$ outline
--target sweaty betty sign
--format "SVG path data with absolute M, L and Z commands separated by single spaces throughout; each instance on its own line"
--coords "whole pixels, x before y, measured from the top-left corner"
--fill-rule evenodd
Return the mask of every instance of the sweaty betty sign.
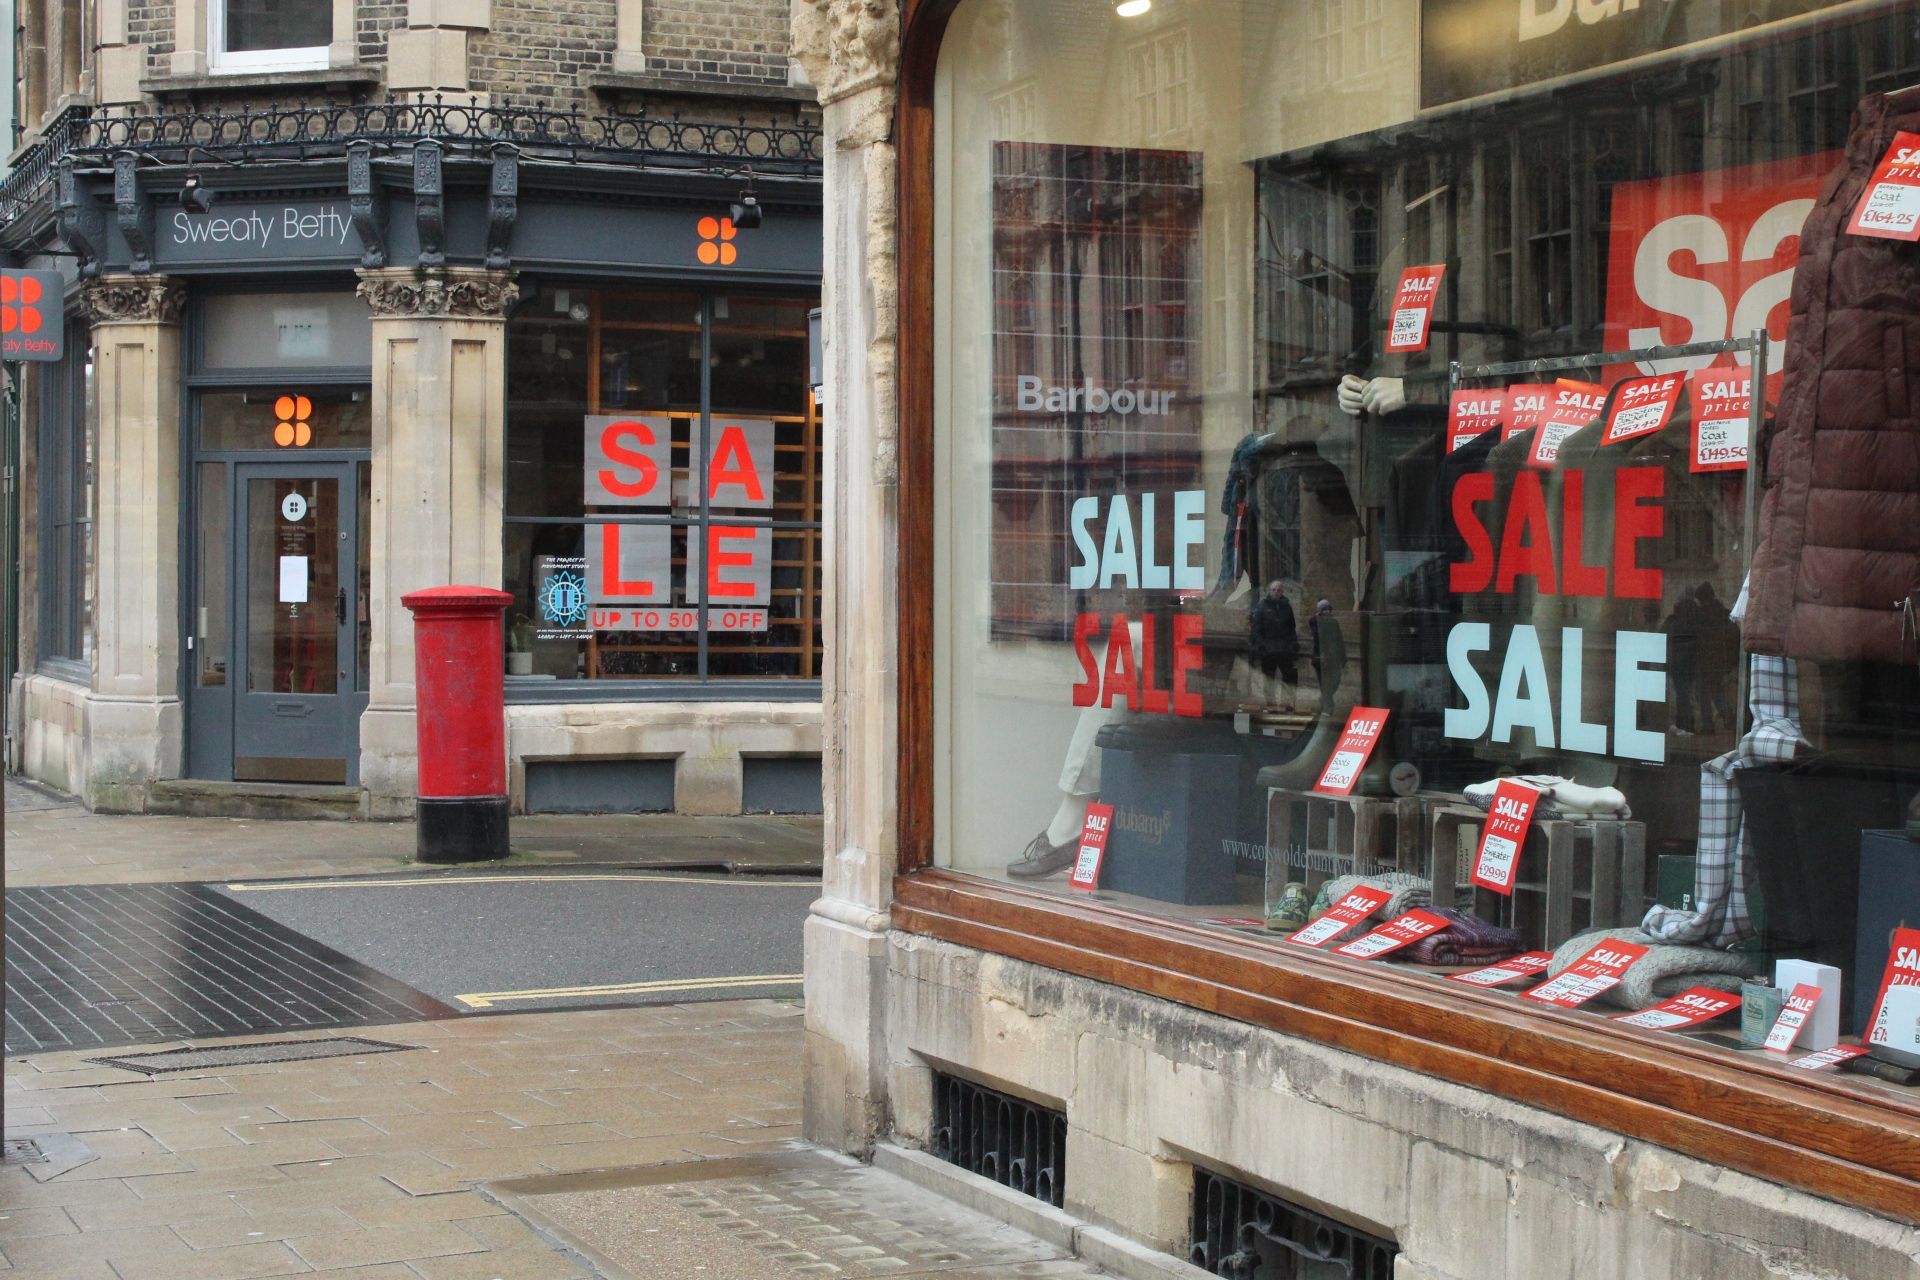
M 169 263 L 258 262 L 285 259 L 341 259 L 358 257 L 361 245 L 344 201 L 291 201 L 229 207 L 223 202 L 208 214 L 195 214 L 181 208 L 163 216 L 156 249 L 159 260 Z

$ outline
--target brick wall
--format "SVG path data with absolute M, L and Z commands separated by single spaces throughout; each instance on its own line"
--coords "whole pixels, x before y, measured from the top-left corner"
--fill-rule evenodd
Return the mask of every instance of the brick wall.
M 406 25 L 407 0 L 362 0 L 355 7 L 355 23 L 356 55 L 360 62 L 368 64 L 384 64 L 387 60 L 387 33 L 391 30 Z
M 789 6 L 786 0 L 652 0 L 647 4 L 644 48 L 650 73 L 738 83 L 786 84 L 788 80 Z
M 148 2 L 130 4 L 128 10 L 128 38 L 131 43 L 144 44 L 147 48 L 147 75 L 156 76 L 168 74 L 169 61 L 174 50 L 174 6 L 171 0 L 148 0 Z
M 492 0 L 490 31 L 474 33 L 469 45 L 469 76 L 473 89 L 518 102 L 542 100 L 592 111 L 595 105 L 585 77 L 611 68 L 616 18 L 614 0 Z

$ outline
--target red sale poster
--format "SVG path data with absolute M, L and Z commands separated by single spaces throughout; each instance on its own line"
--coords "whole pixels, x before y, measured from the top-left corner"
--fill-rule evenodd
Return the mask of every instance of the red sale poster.
M 1705 1022 L 1737 1008 L 1741 1003 L 1740 997 L 1706 987 L 1694 987 L 1654 1007 L 1633 1014 L 1621 1015 L 1613 1020 L 1622 1024 L 1654 1030 L 1672 1030 Z
M 1101 862 L 1110 832 L 1115 808 L 1111 805 L 1091 801 L 1088 805 L 1075 864 L 1069 882 L 1073 888 L 1090 891 L 1096 887 Z
M 1691 469 L 1696 472 L 1743 469 L 1747 466 L 1751 417 L 1751 370 L 1719 368 L 1701 372 L 1690 379 L 1693 425 Z
M 1497 785 L 1471 873 L 1472 883 L 1510 897 L 1518 860 L 1542 793 L 1535 788 L 1504 778 Z
M 1417 941 L 1446 927 L 1449 923 L 1445 918 L 1427 910 L 1415 910 L 1398 917 L 1385 925 L 1336 949 L 1333 953 L 1359 959 L 1374 959 Z
M 1552 384 L 1516 384 L 1508 387 L 1504 417 L 1505 430 L 1503 440 L 1535 432 L 1545 420 L 1556 389 Z
M 1561 446 L 1568 437 L 1595 420 L 1604 405 L 1605 392 L 1598 384 L 1562 382 L 1554 386 L 1551 406 L 1536 432 L 1528 461 L 1533 467 L 1550 468 L 1556 463 Z
M 1344 730 L 1313 789 L 1320 792 L 1343 795 L 1350 795 L 1383 730 L 1389 711 L 1379 708 L 1355 707 Z
M 1614 405 L 1601 444 L 1609 445 L 1658 431 L 1665 427 L 1687 382 L 1684 374 L 1674 373 L 1647 378 L 1635 379 L 1620 385 L 1614 396 Z
M 1318 919 L 1289 936 L 1287 941 L 1310 947 L 1320 947 L 1370 916 L 1390 899 L 1391 894 L 1385 890 L 1362 885 L 1355 888 Z
M 1800 983 L 1789 993 L 1779 1016 L 1763 1042 L 1763 1048 L 1781 1052 L 1791 1049 L 1801 1030 L 1811 1017 L 1821 995 L 1821 989 L 1815 984 Z
M 1847 227 L 1850 234 L 1912 242 L 1920 239 L 1920 135 L 1904 131 L 1896 133 L 1888 152 L 1874 172 Z
M 1544 950 L 1520 954 L 1500 963 L 1463 973 L 1447 975 L 1452 980 L 1482 987 L 1495 987 L 1520 978 L 1533 976 L 1547 971 L 1553 954 Z
M 1388 338 L 1385 348 L 1387 352 L 1408 352 L 1424 350 L 1427 346 L 1433 311 L 1445 269 L 1444 263 L 1408 267 L 1402 274 L 1391 306 Z
M 1507 394 L 1503 389 L 1481 389 L 1455 390 L 1450 397 L 1448 432 L 1448 452 L 1452 452 L 1484 433 L 1500 426 L 1505 414 Z
M 1870 1045 L 1883 1046 L 1911 1054 L 1920 1054 L 1920 929 L 1900 928 L 1895 930 L 1887 965 L 1864 1040 Z
M 1618 940 L 1607 940 L 1596 944 L 1557 977 L 1522 994 L 1522 998 L 1560 1007 L 1575 1008 L 1616 985 L 1625 971 L 1649 950 L 1646 946 Z

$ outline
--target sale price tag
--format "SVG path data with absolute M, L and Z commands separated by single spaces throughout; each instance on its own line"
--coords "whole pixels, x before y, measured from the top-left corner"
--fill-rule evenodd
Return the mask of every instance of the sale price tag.
M 1897 928 L 1894 934 L 1888 961 L 1865 1039 L 1868 1044 L 1888 1047 L 1912 1054 L 1920 1054 L 1920 928 Z
M 1748 464 L 1751 409 L 1751 370 L 1711 369 L 1694 375 L 1690 382 L 1693 425 L 1691 470 L 1698 472 L 1744 469 Z
M 1340 738 L 1314 786 L 1315 791 L 1349 796 L 1384 728 L 1389 711 L 1379 708 L 1355 707 Z
M 1387 890 L 1362 885 L 1354 888 L 1327 912 L 1304 928 L 1290 935 L 1287 941 L 1310 947 L 1319 947 L 1376 913 L 1392 896 Z
M 1427 910 L 1415 910 L 1401 916 L 1381 927 L 1336 949 L 1333 953 L 1359 959 L 1373 959 L 1417 941 L 1446 927 L 1449 923 L 1445 918 Z
M 1392 303 L 1386 352 L 1406 352 L 1424 350 L 1427 346 L 1432 314 L 1445 270 L 1445 264 L 1408 267 L 1402 274 Z
M 1503 421 L 1504 427 L 1503 441 L 1537 431 L 1546 418 L 1556 389 L 1552 384 L 1516 384 L 1508 388 Z
M 1912 242 L 1920 239 L 1920 134 L 1897 132 L 1888 151 L 1872 175 L 1847 228 L 1850 234 Z
M 1866 1054 L 1868 1050 L 1863 1046 L 1836 1045 L 1827 1049 L 1788 1061 L 1787 1066 L 1808 1070 L 1820 1070 Z
M 1544 950 L 1520 954 L 1500 963 L 1463 973 L 1448 975 L 1451 980 L 1484 987 L 1495 987 L 1523 977 L 1529 977 L 1545 972 L 1551 963 L 1552 953 Z
M 1501 780 L 1497 785 L 1471 874 L 1472 883 L 1511 897 L 1517 862 L 1541 796 L 1537 789 L 1511 780 Z
M 1802 983 L 1796 985 L 1787 997 L 1780 1014 L 1763 1042 L 1763 1048 L 1783 1052 L 1791 1049 L 1805 1023 L 1809 1020 L 1822 993 L 1818 985 Z
M 1113 805 L 1094 802 L 1088 804 L 1075 865 L 1068 882 L 1077 890 L 1091 890 L 1095 888 L 1114 813 Z
M 1585 383 L 1563 382 L 1554 387 L 1552 404 L 1535 434 L 1528 462 L 1535 467 L 1548 468 L 1555 464 L 1561 447 L 1565 440 L 1597 417 L 1604 404 L 1605 392 L 1599 385 Z
M 1654 377 L 1634 379 L 1621 384 L 1615 393 L 1602 444 L 1609 445 L 1658 431 L 1665 427 L 1687 381 L 1684 373 L 1674 373 Z
M 1470 389 L 1453 391 L 1450 398 L 1448 430 L 1448 453 L 1452 452 L 1486 432 L 1498 428 L 1504 419 L 1506 408 L 1506 391 L 1499 389 Z
M 1614 986 L 1629 967 L 1648 952 L 1648 946 L 1610 939 L 1596 944 L 1557 977 L 1522 994 L 1522 998 L 1565 1008 L 1577 1007 Z
M 1636 1013 L 1620 1016 L 1614 1019 L 1622 1024 L 1656 1030 L 1671 1030 L 1708 1021 L 1738 1007 L 1741 1002 L 1739 997 L 1705 987 L 1694 987 L 1656 1006 Z

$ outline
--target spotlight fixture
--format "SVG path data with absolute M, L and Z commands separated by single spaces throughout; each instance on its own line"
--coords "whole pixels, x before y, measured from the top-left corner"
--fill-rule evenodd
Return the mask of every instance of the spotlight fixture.
M 756 229 L 762 225 L 763 212 L 750 188 L 741 193 L 740 199 L 730 205 L 730 218 L 734 227 L 739 230 Z
M 1120 0 L 1115 9 L 1118 16 L 1128 18 L 1140 16 L 1148 12 L 1151 8 L 1152 0 Z
M 204 215 L 210 211 L 215 201 L 215 192 L 204 187 L 199 176 L 190 172 L 184 180 L 180 195 L 180 203 L 191 214 Z

